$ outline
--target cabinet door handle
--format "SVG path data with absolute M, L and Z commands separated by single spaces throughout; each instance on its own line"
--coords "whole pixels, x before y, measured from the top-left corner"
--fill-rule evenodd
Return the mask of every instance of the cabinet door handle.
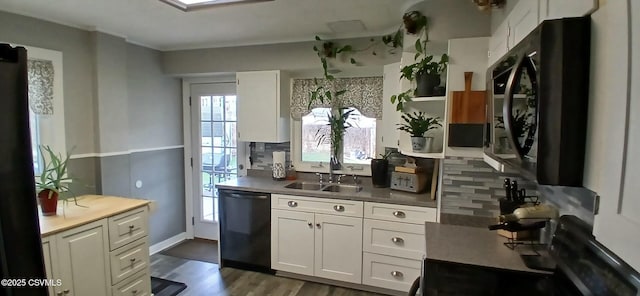
M 133 295 L 136 295 L 138 291 L 137 290 L 133 290 L 131 291 Z
M 402 218 L 403 218 L 407 215 L 404 212 L 400 211 L 394 211 L 393 214 L 395 217 Z
M 132 231 L 133 233 L 133 231 L 135 227 L 134 225 L 130 225 L 128 226 L 130 234 Z
M 403 277 L 403 273 L 399 271 L 392 271 L 391 274 L 392 276 L 397 278 L 401 278 Z
M 308 222 L 308 226 L 312 228 L 313 226 L 314 225 L 310 222 Z
M 63 294 L 63 292 L 59 291 L 61 292 L 57 292 L 56 295 L 58 296 L 62 296 Z
M 288 201 L 287 205 L 290 207 L 297 207 L 298 203 L 295 201 Z
M 131 258 L 130 260 L 131 262 L 135 262 L 136 260 L 136 258 Z
M 317 228 L 321 228 L 321 224 L 320 223 L 316 223 Z
M 334 205 L 334 207 L 333 207 L 335 211 L 339 212 L 343 212 L 345 210 L 344 206 L 340 205 Z
M 69 294 L 70 292 L 70 290 L 68 289 L 66 289 L 62 292 L 65 294 Z
M 404 243 L 404 239 L 400 237 L 392 237 L 391 240 L 393 243 L 400 244 Z

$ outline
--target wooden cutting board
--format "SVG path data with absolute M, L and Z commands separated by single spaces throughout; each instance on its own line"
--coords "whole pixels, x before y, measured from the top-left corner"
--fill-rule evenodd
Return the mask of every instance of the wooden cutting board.
M 473 72 L 464 72 L 465 82 L 465 91 L 452 91 L 452 114 L 450 123 L 485 123 L 485 107 L 486 91 L 471 91 L 471 87 Z

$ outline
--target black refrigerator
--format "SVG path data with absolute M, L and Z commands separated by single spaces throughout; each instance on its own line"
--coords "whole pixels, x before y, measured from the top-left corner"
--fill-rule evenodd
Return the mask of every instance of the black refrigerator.
M 35 195 L 33 164 L 29 124 L 27 62 L 27 51 L 22 47 L 13 47 L 7 44 L 0 44 L 0 232 L 0 278 L 2 282 L 0 295 L 14 296 L 31 295 L 47 295 L 46 287 L 28 287 L 28 279 L 46 279 L 39 227 L 37 202 Z M 25 287 L 9 287 L 8 284 L 23 286 L 23 281 Z M 6 281 L 12 279 L 19 281 Z

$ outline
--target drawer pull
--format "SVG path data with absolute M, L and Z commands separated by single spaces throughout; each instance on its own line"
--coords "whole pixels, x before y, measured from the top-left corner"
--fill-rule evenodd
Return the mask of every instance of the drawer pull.
M 392 237 L 391 240 L 393 243 L 398 244 L 402 244 L 404 243 L 404 239 L 400 237 Z
M 57 292 L 56 295 L 58 296 L 62 296 L 63 294 L 63 292 L 59 291 L 61 292 Z
M 65 294 L 69 294 L 70 292 L 70 290 L 68 289 L 66 289 L 62 292 Z
M 313 227 L 313 223 L 309 222 L 308 221 L 308 226 L 312 228 Z
M 399 271 L 393 271 L 392 270 L 391 275 L 396 278 L 401 278 L 403 277 L 403 273 Z
M 404 212 L 400 211 L 394 211 L 393 214 L 395 217 L 402 218 L 403 218 L 407 215 Z
M 316 223 L 317 228 L 321 228 L 321 224 L 320 223 Z
M 134 263 L 136 260 L 136 258 L 131 258 L 130 261 L 132 263 Z
M 133 290 L 131 291 L 133 295 L 136 295 L 138 291 L 137 290 Z
M 339 212 L 343 212 L 345 210 L 344 206 L 340 205 L 334 205 L 334 207 L 333 207 L 335 211 Z
M 295 201 L 288 201 L 287 205 L 290 207 L 297 207 L 298 203 Z
M 132 233 L 135 227 L 134 225 L 129 225 L 129 232 Z

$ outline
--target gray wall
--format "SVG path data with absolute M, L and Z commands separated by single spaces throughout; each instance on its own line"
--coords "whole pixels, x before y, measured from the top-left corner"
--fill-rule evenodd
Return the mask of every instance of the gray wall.
M 322 69 L 318 58 L 312 47 L 320 43 L 314 42 L 297 42 L 293 43 L 273 44 L 249 46 L 184 50 L 162 52 L 162 56 L 164 73 L 171 75 L 180 75 L 203 74 L 261 70 L 272 70 L 276 69 L 292 71 L 314 69 Z M 377 56 L 372 55 L 370 50 L 358 53 L 354 56 L 361 65 L 370 67 L 377 66 L 378 73 L 382 73 L 382 65 L 393 63 L 400 60 L 400 54 L 389 54 L 383 45 L 376 47 Z M 357 49 L 362 49 L 371 44 L 368 38 L 357 38 L 359 39 L 338 40 L 343 44 L 351 44 Z M 347 61 L 332 61 L 342 70 L 347 70 L 360 67 L 351 65 Z
M 181 84 L 179 79 L 166 76 L 162 72 L 160 52 L 128 43 L 122 38 L 98 32 L 90 32 L 31 18 L 8 13 L 0 12 L 0 42 L 8 42 L 60 51 L 63 53 L 66 145 L 70 150 L 74 146 L 73 155 L 81 154 L 117 152 L 117 155 L 102 157 L 87 157 L 75 158 L 70 161 L 69 174 L 78 179 L 71 185 L 75 194 L 107 194 L 156 200 L 158 207 L 151 215 L 151 245 L 185 231 L 183 148 L 149 152 L 127 153 L 133 149 L 143 149 L 182 145 L 182 121 Z M 143 181 L 143 188 L 135 188 L 135 180 Z
M 8 13 L 0 11 L 0 42 L 8 42 L 60 51 L 63 53 L 65 114 L 66 146 L 70 149 L 75 146 L 73 153 L 78 154 L 95 152 L 94 133 L 95 118 L 93 97 L 94 81 L 94 53 L 89 32 L 23 16 Z
M 128 118 L 129 126 L 134 127 L 129 130 L 128 139 L 130 149 L 137 149 L 153 147 L 162 147 L 178 145 L 182 145 L 183 141 L 182 128 L 182 103 L 181 82 L 177 79 L 163 75 L 161 64 L 161 52 L 132 44 L 127 45 L 127 68 Z
M 185 225 L 184 182 L 184 171 L 183 167 L 184 153 L 182 148 L 140 153 L 131 153 L 130 158 L 130 170 L 131 196 L 149 199 L 156 201 L 156 210 L 150 213 L 150 243 L 154 244 L 186 231 Z M 135 183 L 139 180 L 143 183 L 141 188 L 135 188 Z
M 127 44 L 125 39 L 98 32 L 92 32 L 91 37 L 95 49 L 96 63 L 94 79 L 95 87 L 95 105 L 97 124 L 96 128 L 97 152 L 114 152 L 125 151 L 129 148 L 128 141 L 129 126 L 128 121 L 127 102 L 128 98 L 127 91 Z

